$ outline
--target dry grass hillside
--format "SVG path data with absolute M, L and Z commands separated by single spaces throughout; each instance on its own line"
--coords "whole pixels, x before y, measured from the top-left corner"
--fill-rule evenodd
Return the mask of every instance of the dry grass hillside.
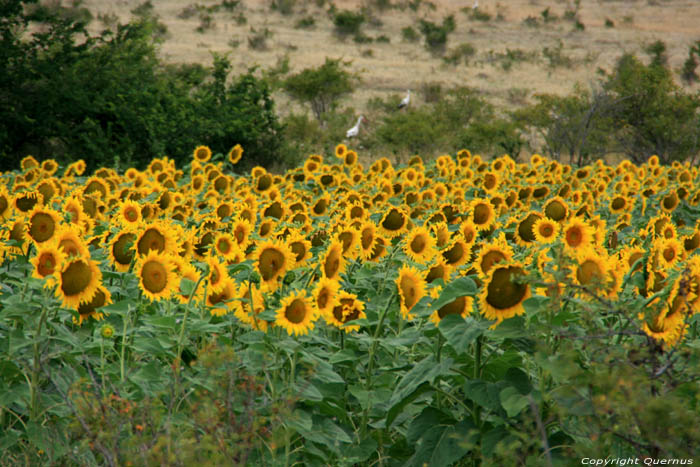
M 311 0 L 275 0 L 282 6 L 291 5 L 291 13 L 284 14 L 272 7 L 274 0 L 241 0 L 233 11 L 204 12 L 204 8 L 223 3 L 217 0 L 155 0 L 153 11 L 168 28 L 167 38 L 161 48 L 162 57 L 169 61 L 211 63 L 211 52 L 228 53 L 237 71 L 255 64 L 270 68 L 286 55 L 292 71 L 322 64 L 326 57 L 351 59 L 353 70 L 361 72 L 363 81 L 349 104 L 360 111 L 370 97 L 404 93 L 407 88 L 420 91 L 425 84 L 440 83 L 444 89 L 461 84 L 473 87 L 502 108 L 525 103 L 533 93 L 569 93 L 576 82 L 586 84 L 594 80 L 599 69 L 610 70 L 621 53 L 631 52 L 643 55 L 644 47 L 659 39 L 666 42 L 670 66 L 678 72 L 687 55 L 689 46 L 700 38 L 700 2 L 684 0 L 582 0 L 579 5 L 569 1 L 545 0 L 479 1 L 478 16 L 473 13 L 471 1 L 444 0 L 422 1 L 415 12 L 406 0 L 391 0 L 390 4 L 403 6 L 381 10 L 377 6 L 381 1 L 335 0 L 337 9 L 357 10 L 369 6 L 372 17 L 361 29 L 369 38 L 386 37 L 390 42 L 356 43 L 351 37 L 343 40 L 334 34 L 334 26 L 327 12 L 330 2 Z M 424 48 L 421 41 L 409 42 L 402 35 L 402 29 L 411 25 L 420 35 L 417 24 L 423 17 L 438 24 L 447 14 L 455 14 L 456 29 L 449 37 L 445 54 L 449 56 L 468 43 L 475 53 L 466 63 L 450 64 Z M 105 18 L 128 20 L 143 0 L 85 0 L 84 4 L 96 18 L 90 27 L 96 32 L 105 27 Z M 267 29 L 269 35 L 260 48 L 251 47 L 249 40 Z M 314 19 L 311 27 L 301 28 L 299 22 Z M 585 29 L 575 28 L 574 13 Z M 280 111 L 285 112 L 286 100 L 281 98 Z

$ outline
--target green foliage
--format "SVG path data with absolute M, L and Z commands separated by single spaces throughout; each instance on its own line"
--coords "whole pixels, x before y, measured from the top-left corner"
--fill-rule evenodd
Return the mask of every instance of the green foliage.
M 300 18 L 295 24 L 295 28 L 298 29 L 311 29 L 316 26 L 315 25 L 315 18 L 312 16 L 307 16 L 303 18 Z
M 334 108 L 340 98 L 353 92 L 357 76 L 345 69 L 350 63 L 335 59 L 326 58 L 325 63 L 317 68 L 308 68 L 287 78 L 284 84 L 284 89 L 294 98 L 300 101 L 309 103 L 317 120 L 322 121 L 325 113 Z
M 249 48 L 255 50 L 262 51 L 268 49 L 268 44 L 267 42 L 270 37 L 272 37 L 273 33 L 269 28 L 265 27 L 261 29 L 257 29 L 251 26 L 249 35 L 247 38 Z
M 653 63 L 645 65 L 632 55 L 627 54 L 620 58 L 613 73 L 605 84 L 607 90 L 619 98 L 620 104 L 616 108 L 615 115 L 619 130 L 618 139 L 621 144 L 621 150 L 634 161 L 643 161 L 655 153 L 664 161 L 683 160 L 696 152 L 700 135 L 700 120 L 698 114 L 700 107 L 700 98 L 696 95 L 684 93 L 674 82 L 671 71 L 664 65 Z
M 458 65 L 461 63 L 468 65 L 470 59 L 476 55 L 476 48 L 472 44 L 468 43 L 462 43 L 454 49 L 449 51 L 443 58 L 444 62 L 454 65 Z
M 270 7 L 273 10 L 278 12 L 283 15 L 289 15 L 293 14 L 296 4 L 296 0 L 271 0 Z
M 700 59 L 700 41 L 698 41 L 689 47 L 688 56 L 683 65 L 681 73 L 681 77 L 683 81 L 689 84 L 693 83 L 699 79 L 696 69 L 698 65 L 698 59 Z
M 448 35 L 454 31 L 456 26 L 454 16 L 453 14 L 443 18 L 443 23 L 439 26 L 425 19 L 421 19 L 419 25 L 420 30 L 424 37 L 426 48 L 433 52 L 443 52 L 447 43 Z
M 573 64 L 573 60 L 570 56 L 566 55 L 563 51 L 563 44 L 560 39 L 554 47 L 549 47 L 545 46 L 542 51 L 543 56 L 547 61 L 548 66 L 553 69 L 560 67 L 571 67 Z
M 341 37 L 345 37 L 349 35 L 357 35 L 360 31 L 362 25 L 366 20 L 366 16 L 361 12 L 355 12 L 348 10 L 341 10 L 333 15 L 333 25 L 334 23 L 336 33 Z
M 401 32 L 403 40 L 407 41 L 408 42 L 416 42 L 421 38 L 418 34 L 415 29 L 410 26 L 407 26 L 403 28 L 402 27 Z
M 665 43 L 661 40 L 657 40 L 645 47 L 645 52 L 650 56 L 651 60 L 651 65 L 659 67 L 664 67 L 668 65 L 667 47 Z
M 78 40 L 79 36 L 87 34 L 82 24 L 55 17 L 44 18 L 48 32 L 33 34 L 29 41 L 20 41 L 21 27 L 29 18 L 19 9 L 9 13 L 0 31 L 4 45 L 0 50 L 1 57 L 8 66 L 0 78 L 0 92 L 8 98 L 0 101 L 0 159 L 4 167 L 15 167 L 23 156 L 31 153 L 39 158 L 52 157 L 63 163 L 82 157 L 90 169 L 111 163 L 117 159 L 126 164 L 141 167 L 153 158 L 167 154 L 177 160 L 187 159 L 194 147 L 213 137 L 213 150 L 225 152 L 234 144 L 248 142 L 255 147 L 247 148 L 245 153 L 262 165 L 270 164 L 276 158 L 275 151 L 280 147 L 278 126 L 272 101 L 264 84 L 250 74 L 245 75 L 228 87 L 221 88 L 221 78 L 216 86 L 218 97 L 212 98 L 213 83 L 205 84 L 205 74 L 201 67 L 163 67 L 156 57 L 153 33 L 157 25 L 147 18 L 119 27 L 115 32 L 107 31 L 99 36 Z

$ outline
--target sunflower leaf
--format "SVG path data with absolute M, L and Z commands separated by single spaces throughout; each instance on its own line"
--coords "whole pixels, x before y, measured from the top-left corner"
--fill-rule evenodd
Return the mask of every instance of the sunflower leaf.
M 438 299 L 433 302 L 432 307 L 435 310 L 439 309 L 444 306 L 463 296 L 475 296 L 477 292 L 477 288 L 475 283 L 470 277 L 463 276 L 447 284 L 440 295 Z
M 508 417 L 516 417 L 528 404 L 528 399 L 523 395 L 514 387 L 507 387 L 501 391 L 499 395 L 501 404 L 506 411 Z
M 471 343 L 484 333 L 489 326 L 489 322 L 469 317 L 465 319 L 460 315 L 446 315 L 440 322 L 438 328 L 449 344 L 457 353 L 462 354 L 467 352 Z

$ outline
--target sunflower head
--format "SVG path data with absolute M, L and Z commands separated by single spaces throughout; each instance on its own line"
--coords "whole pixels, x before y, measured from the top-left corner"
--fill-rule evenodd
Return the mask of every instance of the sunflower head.
M 58 281 L 55 293 L 58 298 L 62 301 L 62 306 L 66 308 L 77 309 L 80 304 L 88 302 L 93 298 L 96 291 L 101 282 L 101 272 L 96 262 L 88 258 L 74 257 L 63 262 L 63 267 L 58 275 Z
M 193 159 L 201 163 L 205 163 L 209 161 L 211 157 L 212 153 L 211 149 L 208 146 L 202 145 L 197 146 L 193 152 Z
M 473 298 L 468 296 L 461 296 L 437 309 L 430 315 L 430 319 L 437 327 L 440 322 L 445 316 L 453 314 L 461 316 L 465 318 L 473 307 Z
M 359 325 L 345 324 L 351 321 L 366 318 L 364 311 L 364 303 L 357 299 L 357 295 L 342 291 L 338 295 L 337 301 L 330 313 L 324 315 L 325 320 L 330 324 L 343 329 L 346 333 L 359 330 Z
M 322 260 L 321 269 L 324 277 L 332 279 L 338 280 L 340 275 L 344 270 L 346 265 L 346 261 L 343 255 L 343 244 L 338 240 L 334 240 L 329 246 L 327 251 Z
M 145 256 L 141 257 L 135 267 L 135 273 L 139 280 L 139 286 L 143 294 L 152 301 L 155 300 L 168 299 L 179 286 L 179 279 L 175 272 L 175 265 L 169 254 L 160 253 L 155 250 L 150 250 Z
M 290 248 L 286 243 L 279 241 L 265 241 L 258 244 L 255 255 L 256 264 L 256 268 L 264 283 L 272 290 L 276 288 L 278 279 L 284 275 L 286 271 L 292 267 L 294 263 L 294 256 Z
M 536 242 L 540 244 L 546 244 L 554 242 L 559 234 L 560 224 L 550 218 L 544 218 L 544 217 L 537 220 L 533 225 L 533 232 Z
M 435 239 L 427 228 L 423 226 L 412 229 L 407 235 L 404 246 L 404 250 L 411 260 L 417 263 L 425 264 L 432 260 L 437 252 L 435 245 L 436 244 Z
M 404 265 L 399 271 L 399 275 L 396 280 L 400 301 L 400 309 L 402 316 L 406 319 L 412 319 L 411 310 L 415 305 L 425 294 L 426 283 L 419 271 L 412 267 Z
M 34 266 L 33 277 L 42 279 L 55 274 L 62 269 L 63 264 L 65 260 L 65 256 L 58 246 L 56 242 L 47 242 L 37 247 L 37 252 L 35 257 L 31 259 L 31 264 Z
M 387 237 L 393 238 L 404 233 L 408 225 L 409 216 L 407 214 L 401 207 L 392 206 L 386 213 L 380 222 L 380 229 Z
M 562 231 L 562 236 L 566 250 L 571 253 L 575 253 L 584 250 L 593 243 L 593 236 L 594 232 L 592 227 L 585 222 L 581 217 L 573 217 L 567 222 Z
M 241 160 L 243 152 L 243 149 L 240 144 L 236 144 L 229 152 L 227 158 L 230 163 L 235 165 L 236 164 Z
M 83 321 L 91 317 L 97 320 L 101 320 L 104 315 L 98 311 L 102 307 L 112 303 L 111 294 L 108 289 L 101 285 L 99 285 L 92 298 L 90 301 L 80 304 L 77 309 L 79 316 L 78 321 L 78 325 L 82 324 Z M 112 336 L 114 332 L 114 328 L 111 328 L 111 335 L 108 329 L 112 326 L 106 325 L 102 329 L 102 336 L 108 338 Z
M 318 317 L 318 312 L 312 300 L 306 296 L 306 291 L 302 290 L 293 292 L 282 300 L 280 307 L 277 312 L 277 316 L 275 324 L 285 329 L 289 335 L 306 335 L 310 330 L 314 328 L 314 323 Z
M 54 238 L 56 233 L 59 228 L 60 218 L 58 213 L 52 209 L 46 208 L 41 206 L 37 206 L 28 214 L 28 228 L 27 235 L 38 245 Z
M 488 276 L 484 282 L 481 293 L 479 297 L 480 311 L 487 319 L 496 320 L 496 325 L 508 318 L 524 313 L 523 302 L 531 296 L 530 286 L 523 279 L 525 275 L 525 269 L 521 263 L 514 262 L 495 266 L 491 269 Z

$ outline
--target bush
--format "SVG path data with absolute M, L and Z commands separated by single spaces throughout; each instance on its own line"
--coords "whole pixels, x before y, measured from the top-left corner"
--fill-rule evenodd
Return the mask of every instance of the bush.
M 420 37 L 414 28 L 410 27 L 411 26 L 407 26 L 401 29 L 402 39 L 408 42 L 417 42 L 420 38 Z
M 443 19 L 443 23 L 439 26 L 429 21 L 425 20 L 420 20 L 420 29 L 425 39 L 425 45 L 430 51 L 437 52 L 443 52 L 446 46 L 448 35 L 455 30 L 455 23 L 454 16 L 451 15 Z
M 350 35 L 355 35 L 359 33 L 361 26 L 366 20 L 365 16 L 360 12 L 355 12 L 347 10 L 343 10 L 334 14 L 333 19 L 333 23 L 337 34 L 342 37 Z
M 309 103 L 314 114 L 318 121 L 322 121 L 325 113 L 334 108 L 338 100 L 354 90 L 354 81 L 357 77 L 345 69 L 350 64 L 337 59 L 326 58 L 325 63 L 319 67 L 305 69 L 298 73 L 287 78 L 284 84 L 284 89 L 294 98 L 300 101 Z
M 20 41 L 21 26 L 28 18 L 22 11 L 22 2 L 14 2 L 14 10 L 5 10 L 7 21 L 0 23 L 0 40 L 7 45 L 0 50 L 0 61 L 8 64 L 0 78 L 0 127 L 0 166 L 16 167 L 20 159 L 28 154 L 41 158 L 52 157 L 64 164 L 76 158 L 83 158 L 90 169 L 118 161 L 141 168 L 153 158 L 167 154 L 179 163 L 189 160 L 193 148 L 205 141 L 216 151 L 226 152 L 236 143 L 241 143 L 253 163 L 269 165 L 276 159 L 280 143 L 280 129 L 266 84 L 249 73 L 225 85 L 225 60 L 215 64 L 213 83 L 205 84 L 204 79 L 210 72 L 199 67 L 162 67 L 156 56 L 152 22 L 143 19 L 91 38 L 80 23 L 67 21 L 55 16 L 44 19 L 48 33 L 34 35 L 30 41 Z

